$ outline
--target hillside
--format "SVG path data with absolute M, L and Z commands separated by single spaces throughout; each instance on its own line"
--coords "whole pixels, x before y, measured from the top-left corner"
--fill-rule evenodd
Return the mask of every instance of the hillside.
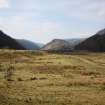
M 5 32 L 0 31 L 0 46 L 1 50 L 3 48 L 13 49 L 20 50 L 25 50 L 25 48 L 14 39 L 4 33 Z
M 40 49 L 41 48 L 45 45 L 42 43 L 36 43 Z
M 73 38 L 69 39 L 64 39 L 67 41 L 68 41 L 71 46 L 72 49 L 74 49 L 74 47 L 85 40 L 85 38 Z
M 105 29 L 104 29 L 100 31 L 96 33 L 96 34 L 89 38 L 84 41 L 76 46 L 75 49 L 78 50 L 92 51 L 97 52 L 105 52 Z
M 40 48 L 40 46 L 38 44 L 28 40 L 21 39 L 17 39 L 17 42 L 21 44 L 23 46 L 28 50 L 39 50 Z
M 41 50 L 48 51 L 71 51 L 71 47 L 69 43 L 70 42 L 65 41 L 67 40 L 57 39 L 55 39 L 53 40 L 44 46 Z

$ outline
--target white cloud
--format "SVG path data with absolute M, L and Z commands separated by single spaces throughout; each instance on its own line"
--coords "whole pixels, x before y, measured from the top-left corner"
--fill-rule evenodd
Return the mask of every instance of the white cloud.
M 14 17 L 5 18 L 7 17 L 3 18 L 0 18 L 0 26 L 1 24 L 0 29 L 2 30 L 3 28 L 3 31 L 9 35 L 10 35 L 15 38 L 27 39 L 39 42 L 41 41 L 43 42 L 47 42 L 53 39 L 54 38 L 59 38 L 63 35 L 64 36 L 62 32 L 63 30 L 62 24 L 58 22 L 52 21 L 33 21 L 28 19 L 28 18 L 20 16 L 12 16 Z
M 35 34 L 39 35 L 48 34 L 49 32 L 49 35 L 52 33 L 56 32 L 58 28 L 59 30 L 60 26 L 58 23 L 49 21 L 44 21 L 46 22 L 38 22 L 34 24 L 33 29 Z
M 0 8 L 8 8 L 9 6 L 9 0 L 0 0 Z
M 105 27 L 105 0 L 11 0 L 11 7 L 10 9 L 2 10 L 0 14 L 0 29 L 1 29 L 5 30 L 3 31 L 17 38 L 25 38 L 27 39 L 46 42 L 54 38 L 60 38 L 78 37 L 83 35 L 84 37 L 88 35 L 94 34 L 98 29 L 103 27 L 104 25 Z M 0 0 L 0 8 L 5 8 L 10 6 L 9 1 L 10 0 Z
M 43 40 L 43 42 L 47 42 L 53 39 L 59 37 L 57 36 L 61 37 L 60 32 L 62 30 L 61 27 L 63 26 L 59 25 L 61 24 L 53 21 L 47 21 L 43 22 L 36 22 L 33 26 L 30 34 L 32 37 L 32 34 L 34 38 L 35 37 L 34 41 L 35 39 L 40 42 L 40 40 Z
M 64 16 L 68 16 L 69 18 L 72 17 L 79 19 L 83 21 L 104 21 L 105 15 L 105 0 L 77 0 L 79 1 L 74 0 L 74 3 L 73 1 L 69 1 L 68 4 L 65 5 L 63 9 L 63 14 Z
M 17 34 L 20 34 L 21 35 L 24 31 L 26 27 L 25 26 L 26 24 L 25 23 L 27 22 L 25 18 L 24 20 L 24 17 L 18 16 L 13 16 L 9 17 L 1 17 L 0 20 L 0 29 L 7 33 L 11 35 L 14 35 L 14 37 L 18 37 Z
M 98 21 L 103 21 L 105 17 L 105 0 L 43 0 L 45 1 L 40 0 L 36 1 L 38 0 L 33 0 L 34 2 L 32 6 L 32 8 L 33 6 L 35 10 L 38 10 L 35 12 L 40 12 L 41 14 L 45 13 L 43 14 L 48 15 L 49 13 L 58 14 L 60 13 L 61 14 L 66 17 L 66 16 L 78 18 L 76 19 L 87 20 L 91 21 L 89 20 L 95 21 L 93 20 Z M 26 9 L 28 5 L 27 3 L 26 7 Z
M 41 39 L 39 38 L 45 36 L 51 35 L 50 36 L 55 33 L 57 33 L 60 28 L 60 25 L 58 23 L 51 21 L 46 21 L 42 22 L 38 21 L 33 21 L 28 18 L 29 17 L 19 16 L 10 16 L 12 17 L 7 17 L 3 18 L 5 17 L 0 18 L 0 27 L 1 31 L 3 29 L 4 32 L 9 34 L 12 35 L 14 36 L 12 37 L 21 38 L 30 38 L 31 35 L 31 39 L 34 37 Z
M 82 19 L 85 20 L 90 20 L 94 21 L 95 20 L 100 20 L 98 21 L 104 20 L 105 16 L 105 0 L 17 0 L 19 1 L 15 0 L 14 0 L 15 2 L 16 3 L 11 5 L 13 6 L 12 11 L 14 8 L 14 11 L 17 10 L 15 11 L 19 10 L 19 13 L 23 12 L 23 14 L 27 13 L 27 14 L 32 12 L 32 14 L 42 14 L 42 16 L 45 15 L 43 16 L 47 16 L 51 13 L 54 14 L 55 12 L 55 16 L 57 14 L 61 14 L 66 17 L 66 16 L 78 18 L 82 20 Z M 0 0 L 1 4 L 4 4 L 8 6 L 8 0 Z M 3 6 L 4 5 L 0 6 L 3 7 Z

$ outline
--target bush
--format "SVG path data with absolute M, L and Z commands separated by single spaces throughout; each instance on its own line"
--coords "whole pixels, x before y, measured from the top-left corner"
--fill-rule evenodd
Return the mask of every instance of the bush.
M 19 81 L 24 81 L 20 78 L 16 79 Z
M 34 77 L 31 77 L 30 80 L 37 80 L 39 78 Z

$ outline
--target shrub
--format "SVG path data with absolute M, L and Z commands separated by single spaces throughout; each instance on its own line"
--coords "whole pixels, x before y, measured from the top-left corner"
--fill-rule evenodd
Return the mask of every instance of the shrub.
M 23 81 L 22 78 L 18 78 L 17 80 L 19 81 Z
M 30 80 L 37 80 L 37 78 L 35 77 L 31 77 Z

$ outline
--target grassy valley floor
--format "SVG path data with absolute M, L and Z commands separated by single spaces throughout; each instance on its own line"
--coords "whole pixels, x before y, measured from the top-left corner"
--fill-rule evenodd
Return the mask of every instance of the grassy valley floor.
M 105 105 L 105 53 L 79 53 L 59 54 L 54 54 L 42 52 L 28 51 L 16 51 L 4 50 L 0 50 L 0 105 Z M 5 77 L 5 71 L 10 67 L 12 67 L 12 73 L 11 80 L 7 81 Z

